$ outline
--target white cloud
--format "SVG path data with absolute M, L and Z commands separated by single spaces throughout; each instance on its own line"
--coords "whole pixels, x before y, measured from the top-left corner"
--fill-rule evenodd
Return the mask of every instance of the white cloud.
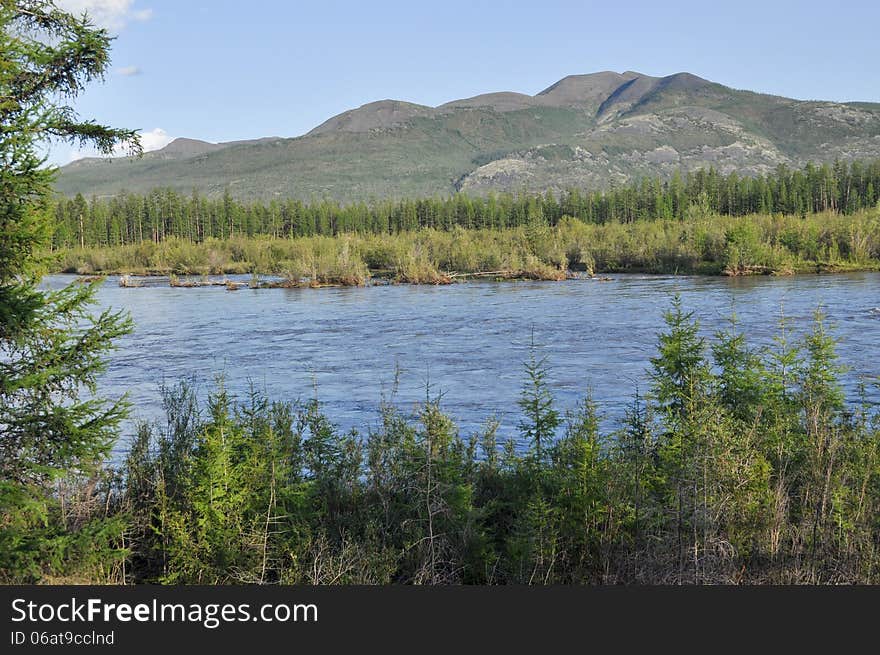
M 136 66 L 125 66 L 117 69 L 117 73 L 124 76 L 137 76 L 142 74 L 142 69 Z
M 135 0 L 56 0 L 56 4 L 61 8 L 71 13 L 78 15 L 87 12 L 98 26 L 106 28 L 112 32 L 117 33 L 123 29 L 129 21 L 147 21 L 154 15 L 152 9 L 134 9 Z
M 151 130 L 139 132 L 144 152 L 154 151 L 163 148 L 173 141 L 175 137 L 171 136 L 163 129 L 158 127 Z M 85 149 L 71 151 L 68 163 L 87 157 L 93 157 L 106 156 L 101 154 L 94 150 Z M 123 146 L 118 146 L 110 156 L 113 157 L 123 157 L 129 154 L 127 149 Z
M 160 149 L 168 145 L 175 137 L 169 136 L 165 130 L 157 127 L 150 131 L 140 133 L 141 137 L 141 143 L 145 152 Z

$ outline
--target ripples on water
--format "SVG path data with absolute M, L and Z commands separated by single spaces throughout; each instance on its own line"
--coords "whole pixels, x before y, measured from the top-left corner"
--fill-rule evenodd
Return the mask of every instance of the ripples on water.
M 119 289 L 116 278 L 109 278 L 98 293 L 99 305 L 129 310 L 136 324 L 135 333 L 122 339 L 101 384 L 101 391 L 112 396 L 128 390 L 138 419 L 161 418 L 159 383 L 194 377 L 203 395 L 211 390 L 216 374 L 224 374 L 228 390 L 243 398 L 252 382 L 274 399 L 311 398 L 315 384 L 327 414 L 341 427 L 363 430 L 377 423 L 379 400 L 391 392 L 397 366 L 401 372 L 395 404 L 409 412 L 424 398 L 426 382 L 443 395 L 443 405 L 467 435 L 494 415 L 501 421 L 501 436 L 514 436 L 519 418 L 516 405 L 532 332 L 551 368 L 550 380 L 559 408 L 572 408 L 590 386 L 610 427 L 631 402 L 636 386 L 645 390 L 647 367 L 672 296 L 680 292 L 685 308 L 695 311 L 706 337 L 726 326 L 733 311 L 752 344 L 770 344 L 783 311 L 799 334 L 809 328 L 812 314 L 820 304 L 840 341 L 839 352 L 850 369 L 845 381 L 849 394 L 854 393 L 858 378 L 880 376 L 880 273 L 842 275 L 754 278 L 616 276 L 611 282 L 580 280 L 555 283 L 527 282 L 474 282 L 443 287 L 402 285 L 363 288 L 244 290 L 228 293 L 223 287 Z M 46 284 L 57 287 L 70 282 L 72 276 L 51 276 Z

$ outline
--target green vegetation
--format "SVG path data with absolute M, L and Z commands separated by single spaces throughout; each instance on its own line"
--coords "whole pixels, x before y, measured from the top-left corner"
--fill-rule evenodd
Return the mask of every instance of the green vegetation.
M 181 196 L 169 190 L 157 190 L 145 196 L 126 194 L 110 199 L 59 199 L 55 207 L 56 227 L 52 242 L 55 270 L 82 273 L 200 274 L 249 273 L 280 275 L 293 282 L 307 280 L 313 284 L 364 284 L 371 275 L 389 275 L 400 281 L 420 283 L 448 282 L 461 275 L 496 272 L 499 277 L 562 279 L 567 271 L 738 274 L 810 272 L 878 268 L 879 246 L 880 163 L 841 163 L 792 171 L 781 166 L 772 176 L 749 178 L 702 170 L 664 182 L 657 178 L 603 192 L 570 191 L 562 195 L 505 195 L 473 198 L 461 193 L 450 198 L 348 205 L 325 202 L 309 205 L 294 200 L 244 205 L 227 195 L 219 200 Z
M 249 273 L 278 275 L 294 283 L 365 285 L 370 275 L 389 277 L 401 282 L 443 283 L 481 272 L 497 278 L 564 279 L 568 270 L 591 273 L 622 272 L 723 274 L 732 275 L 869 270 L 880 269 L 880 214 L 875 210 L 848 215 L 816 214 L 804 218 L 761 215 L 742 217 L 715 216 L 704 218 L 589 224 L 566 216 L 553 227 L 540 223 L 506 229 L 426 229 L 390 234 L 350 234 L 293 238 L 247 237 L 193 243 L 175 238 L 124 246 L 65 250 L 54 254 L 54 270 L 87 274 L 119 273 L 140 274 L 202 274 Z
M 445 199 L 434 198 L 341 205 L 329 201 L 307 204 L 294 200 L 242 204 L 227 193 L 220 199 L 208 199 L 194 192 L 191 196 L 180 195 L 169 189 L 157 189 L 143 196 L 125 193 L 109 199 L 60 198 L 55 206 L 56 226 L 52 241 L 54 248 L 134 245 L 149 241 L 159 243 L 173 237 L 196 244 L 211 239 L 262 236 L 285 238 L 347 234 L 392 234 L 430 228 L 438 230 L 521 227 L 542 224 L 554 227 L 567 216 L 592 224 L 674 219 L 678 220 L 759 214 L 780 214 L 803 217 L 817 213 L 854 214 L 880 204 L 880 160 L 869 163 L 838 163 L 793 170 L 780 166 L 773 175 L 753 177 L 723 176 L 713 169 L 673 175 L 667 182 L 655 177 L 610 190 L 589 192 L 573 189 L 562 194 L 502 194 L 479 198 L 460 193 Z
M 73 96 L 108 68 L 108 34 L 42 0 L 0 2 L 0 461 L 0 582 L 428 584 L 677 583 L 880 583 L 880 416 L 863 389 L 858 398 L 845 398 L 839 379 L 843 372 L 820 312 L 803 342 L 791 343 L 785 323 L 773 348 L 754 350 L 733 326 L 706 344 L 692 316 L 675 300 L 651 363 L 650 394 L 635 398 L 624 424 L 604 433 L 589 393 L 576 408 L 560 411 L 547 385 L 549 372 L 534 343 L 519 402 L 521 447 L 498 443 L 498 423 L 490 418 L 476 435 L 461 435 L 430 387 L 415 422 L 387 401 L 377 427 L 342 434 L 317 401 L 274 402 L 256 391 L 239 403 L 219 384 L 204 409 L 186 383 L 164 390 L 167 423 L 140 426 L 120 467 L 107 463 L 126 404 L 94 398 L 95 382 L 114 339 L 131 328 L 125 317 L 108 312 L 90 317 L 94 284 L 47 293 L 38 287 L 44 251 L 79 244 L 80 252 L 55 252 L 63 266 L 99 271 L 142 265 L 147 270 L 271 270 L 320 283 L 359 284 L 371 270 L 391 270 L 402 282 L 446 281 L 454 272 L 499 270 L 516 276 L 559 277 L 566 269 L 779 272 L 809 267 L 874 267 L 878 258 L 875 168 L 835 166 L 796 186 L 794 173 L 733 188 L 763 188 L 756 197 L 767 205 L 721 209 L 717 174 L 582 198 L 572 191 L 561 203 L 550 196 L 472 201 L 466 198 L 343 208 L 324 202 L 270 224 L 294 203 L 245 208 L 225 197 L 222 215 L 197 196 L 187 205 L 127 197 L 106 202 L 51 203 L 52 170 L 43 169 L 39 146 L 48 135 L 93 144 L 106 153 L 135 134 L 80 121 L 56 99 Z M 703 83 L 679 79 L 689 92 L 709 93 Z M 759 209 L 790 214 L 738 216 Z M 640 102 L 663 103 L 657 94 Z
M 67 503 L 78 516 L 106 515 L 125 525 L 124 541 L 105 534 L 104 557 L 125 566 L 98 570 L 83 560 L 45 561 L 41 570 L 2 569 L 4 580 L 58 579 L 62 575 L 88 576 L 92 581 L 121 583 L 520 584 L 675 583 L 880 583 L 880 414 L 859 398 L 845 399 L 838 380 L 842 370 L 820 313 L 802 343 L 791 343 L 785 323 L 773 348 L 755 350 L 733 326 L 707 343 L 699 335 L 697 324 L 677 300 L 669 312 L 651 366 L 649 396 L 634 398 L 631 410 L 619 428 L 601 431 L 598 408 L 588 394 L 576 408 L 558 408 L 546 385 L 550 372 L 533 344 L 520 399 L 519 444 L 497 442 L 498 423 L 490 419 L 477 434 L 461 435 L 431 388 L 412 422 L 389 401 L 382 405 L 379 424 L 363 432 L 339 432 L 316 399 L 293 403 L 274 402 L 255 391 L 238 403 L 219 385 L 203 408 L 187 383 L 164 389 L 167 422 L 141 426 L 120 468 L 107 470 Z
M 731 89 L 685 73 L 658 78 L 636 73 L 601 73 L 566 77 L 537 95 L 494 94 L 432 108 L 394 101 L 375 102 L 339 115 L 302 137 L 266 139 L 248 143 L 210 144 L 184 140 L 141 159 L 90 160 L 74 162 L 63 169 L 56 188 L 70 198 L 79 193 L 112 196 L 125 190 L 146 195 L 154 188 L 170 187 L 185 195 L 194 189 L 216 200 L 226 192 L 243 201 L 295 198 L 309 203 L 326 198 L 347 203 L 384 199 L 448 196 L 460 190 L 480 196 L 493 192 L 543 192 L 577 188 L 605 188 L 648 175 L 670 180 L 676 169 L 692 171 L 710 166 L 751 176 L 765 174 L 781 163 L 798 168 L 809 162 L 880 158 L 880 104 L 807 102 Z
M 47 566 L 60 574 L 72 565 L 85 579 L 103 575 L 124 559 L 119 549 L 124 532 L 125 518 L 91 511 L 100 500 L 91 492 L 118 433 L 116 428 L 125 411 L 124 402 L 108 403 L 99 398 L 81 399 L 84 391 L 93 395 L 106 351 L 130 326 L 126 318 L 108 311 L 93 319 L 88 313 L 95 286 L 79 286 L 52 293 L 40 291 L 37 285 L 43 263 L 37 254 L 47 246 L 51 230 L 50 196 L 53 171 L 42 168 L 41 143 L 49 135 L 94 146 L 108 153 L 119 142 L 137 143 L 133 133 L 79 121 L 71 108 L 57 104 L 57 99 L 75 97 L 85 83 L 102 75 L 108 66 L 109 35 L 41 0 L 15 2 L 4 0 L 0 6 L 0 238 L 0 580 L 45 578 Z

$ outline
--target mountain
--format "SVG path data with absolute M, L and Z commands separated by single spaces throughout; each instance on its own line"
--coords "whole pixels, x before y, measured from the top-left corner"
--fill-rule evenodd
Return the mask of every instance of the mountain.
M 302 136 L 215 144 L 183 138 L 140 158 L 82 159 L 62 168 L 56 187 L 62 194 L 109 195 L 125 190 L 142 193 L 156 187 L 171 187 L 185 193 L 195 188 L 212 197 L 228 191 L 240 199 L 300 198 L 306 200 L 328 197 L 344 202 L 389 197 L 444 195 L 460 190 L 478 194 L 501 190 L 557 191 L 572 187 L 598 188 L 646 175 L 669 176 L 675 169 L 715 168 L 748 176 L 766 173 L 779 165 L 800 166 L 806 162 L 880 158 L 880 104 L 802 101 L 730 88 L 685 72 L 659 78 L 629 71 L 567 76 L 535 95 L 507 92 L 488 93 L 431 107 L 397 100 L 382 100 L 336 115 Z

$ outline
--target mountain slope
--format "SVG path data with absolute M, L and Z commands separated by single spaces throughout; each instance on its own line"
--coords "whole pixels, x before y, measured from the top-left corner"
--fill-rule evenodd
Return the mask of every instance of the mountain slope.
M 644 175 L 669 175 L 673 170 L 714 166 L 724 172 L 737 171 L 746 175 L 763 174 L 781 164 L 796 166 L 811 161 L 880 157 L 880 104 L 802 101 L 732 89 L 685 72 L 658 78 L 632 72 L 605 72 L 566 77 L 533 96 L 510 92 L 490 93 L 446 103 L 435 108 L 394 100 L 374 102 L 330 118 L 304 136 L 215 144 L 181 138 L 141 159 L 80 160 L 63 168 L 56 187 L 63 194 L 109 195 L 124 190 L 143 192 L 159 186 L 218 195 L 226 190 L 242 199 L 293 197 L 307 200 L 326 197 L 342 201 L 450 193 L 462 189 L 476 194 L 500 190 L 560 190 L 574 186 L 598 187 Z

